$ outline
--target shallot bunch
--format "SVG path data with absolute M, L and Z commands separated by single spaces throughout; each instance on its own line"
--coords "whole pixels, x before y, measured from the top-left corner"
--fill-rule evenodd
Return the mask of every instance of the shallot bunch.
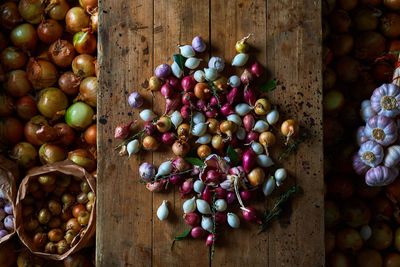
M 157 114 L 150 109 L 143 109 L 138 113 L 145 126 L 140 130 L 134 130 L 132 122 L 116 127 L 115 138 L 124 140 L 118 147 L 122 155 L 133 155 L 143 151 L 157 151 L 162 145 L 170 147 L 176 158 L 162 162 L 158 168 L 147 162 L 140 164 L 139 175 L 149 191 L 157 192 L 166 189 L 169 184 L 178 186 L 180 194 L 186 199 L 182 207 L 186 224 L 191 227 L 190 235 L 194 238 L 204 238 L 208 246 L 213 245 L 216 239 L 216 229 L 225 224 L 233 228 L 240 228 L 240 219 L 233 207 L 239 206 L 243 220 L 254 223 L 261 223 L 261 218 L 255 208 L 249 205 L 250 201 L 262 195 L 270 196 L 276 188 L 282 185 L 288 176 L 286 169 L 275 166 L 275 162 L 269 153 L 281 139 L 287 144 L 299 133 L 299 127 L 297 121 L 293 119 L 282 120 L 277 106 L 273 105 L 257 83 L 264 73 L 264 67 L 257 61 L 250 62 L 248 36 L 237 42 L 235 48 L 237 53 L 230 65 L 239 68 L 243 67 L 241 76 L 224 74 L 227 63 L 222 57 L 212 56 L 207 63 L 200 56 L 206 49 L 206 44 L 200 36 L 196 36 L 190 45 L 179 45 L 179 54 L 172 55 L 173 61 L 171 65 L 164 63 L 156 67 L 154 76 L 150 77 L 148 90 L 153 93 L 160 92 L 165 99 L 165 109 L 163 114 Z M 133 108 L 141 108 L 144 103 L 143 97 L 136 91 L 128 96 L 128 104 Z M 165 200 L 156 212 L 160 220 L 167 219 L 169 211 Z M 198 156 L 187 157 L 191 153 Z

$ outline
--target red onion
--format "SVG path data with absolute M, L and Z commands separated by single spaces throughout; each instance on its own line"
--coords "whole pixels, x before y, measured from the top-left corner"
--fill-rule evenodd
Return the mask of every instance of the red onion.
M 188 179 L 184 181 L 182 185 L 181 185 L 179 189 L 181 194 L 184 195 L 185 195 L 189 194 L 193 192 L 193 179 Z
M 218 113 L 217 109 L 213 108 L 208 108 L 205 113 L 206 117 L 209 118 L 215 118 L 218 114 Z
M 132 122 L 122 125 L 120 125 L 115 128 L 115 132 L 114 137 L 116 139 L 123 139 L 127 138 L 130 132 L 130 128 L 133 122 L 132 120 Z
M 254 141 L 257 141 L 259 138 L 259 134 L 256 132 L 252 131 L 248 133 L 246 137 L 246 143 L 250 143 Z
M 209 186 L 206 186 L 201 195 L 201 198 L 209 203 L 213 202 L 212 201 L 212 193 Z
M 261 221 L 258 216 L 256 209 L 253 207 L 247 207 L 244 209 L 242 209 L 242 214 L 244 219 L 249 222 L 253 222 L 256 223 L 261 224 Z
M 175 137 L 174 133 L 170 132 L 166 132 L 164 133 L 163 133 L 161 138 L 161 142 L 168 145 L 172 145 L 174 142 L 176 138 Z
M 211 233 L 207 236 L 206 241 L 206 246 L 208 246 L 208 247 L 212 246 L 215 241 L 215 237 L 214 234 Z
M 243 127 L 245 128 L 246 132 L 251 132 L 255 124 L 255 119 L 253 115 L 249 113 L 244 116 L 242 122 L 243 120 Z
M 148 135 L 152 135 L 154 134 L 156 130 L 156 126 L 151 122 L 145 122 L 143 129 L 145 134 Z
M 216 107 L 216 105 L 217 107 L 219 103 L 218 102 L 217 98 L 214 96 L 212 96 L 209 101 L 210 106 Z
M 173 89 L 171 85 L 168 83 L 164 83 L 161 87 L 160 91 L 162 95 L 166 98 L 170 98 L 171 97 L 173 93 Z
M 169 178 L 169 182 L 174 185 L 180 184 L 183 180 L 183 177 L 180 175 L 173 175 Z
M 216 197 L 219 199 L 225 199 L 225 198 L 227 194 L 226 190 L 220 187 L 218 187 L 215 189 Z
M 182 106 L 182 107 L 180 111 L 181 114 L 184 119 L 189 119 L 191 115 L 191 110 L 190 105 L 186 105 Z
M 183 215 L 183 217 L 185 221 L 185 223 L 193 227 L 198 226 L 200 223 L 200 218 L 198 214 L 194 212 L 190 212 Z
M 255 91 L 252 87 L 249 87 L 245 88 L 243 97 L 244 101 L 250 105 L 254 105 L 257 100 L 257 95 Z
M 201 99 L 199 99 L 198 101 L 197 99 L 196 106 L 196 107 L 198 110 L 205 111 L 207 110 L 207 106 L 206 108 L 207 102 L 205 100 Z
M 170 75 L 171 71 L 171 69 L 169 65 L 167 64 L 162 64 L 158 66 L 157 66 L 154 72 L 155 76 L 156 76 L 161 79 L 165 79 Z
M 249 173 L 253 168 L 255 164 L 256 160 L 256 155 L 252 149 L 248 149 L 243 153 L 242 158 L 242 163 L 243 169 L 244 169 L 246 173 Z
M 200 238 L 204 237 L 204 236 L 206 233 L 206 231 L 202 228 L 199 226 L 195 226 L 197 227 L 192 228 L 191 232 L 191 236 L 196 239 L 200 239 Z
M 209 170 L 207 173 L 206 178 L 206 182 L 213 183 L 218 183 L 220 178 L 221 178 L 221 174 L 217 171 L 215 170 Z
M 168 77 L 167 82 L 171 87 L 177 90 L 180 90 L 181 89 L 180 80 L 174 76 L 173 77 L 172 75 Z
M 240 195 L 243 201 L 251 201 L 249 200 L 253 199 L 254 195 L 254 193 L 253 195 L 254 191 L 245 190 L 241 190 L 243 191 L 240 191 Z
M 190 76 L 186 76 L 181 80 L 181 84 L 182 88 L 185 92 L 193 91 L 194 87 L 196 83 L 196 82 L 193 76 L 191 74 Z
M 251 72 L 247 69 L 245 69 L 240 77 L 242 83 L 246 86 L 253 80 L 253 76 Z
M 220 211 L 216 212 L 215 216 L 215 220 L 217 224 L 225 224 L 227 220 L 227 213 L 225 212 L 218 212 Z
M 232 148 L 237 148 L 239 145 L 239 141 L 236 135 L 232 135 L 234 136 L 231 136 L 230 141 L 230 146 L 234 147 Z
M 237 201 L 236 194 L 233 192 L 228 192 L 226 198 L 228 204 L 232 204 L 236 202 Z
M 250 70 L 253 75 L 257 77 L 260 77 L 262 75 L 264 70 L 263 71 L 263 66 L 257 61 L 253 63 Z
M 181 104 L 181 100 L 178 94 L 173 94 L 171 97 L 166 99 L 165 114 L 169 114 L 172 111 L 174 111 L 178 109 L 178 108 Z
M 235 87 L 236 88 L 232 88 L 229 92 L 226 97 L 227 99 L 227 103 L 229 103 L 231 105 L 239 102 L 240 100 L 240 98 L 239 89 Z
M 178 172 L 182 172 L 190 169 L 190 165 L 184 158 L 180 157 L 176 157 L 172 162 L 173 168 Z
M 144 102 L 142 96 L 137 92 L 133 92 L 129 95 L 128 100 L 128 104 L 133 108 L 138 108 L 142 106 Z
M 186 92 L 182 97 L 182 102 L 184 105 L 188 105 L 189 106 L 193 104 L 196 99 L 196 98 L 193 92 Z
M 224 104 L 221 108 L 220 111 L 220 112 L 223 116 L 227 116 L 231 114 L 235 113 L 232 107 L 229 103 Z

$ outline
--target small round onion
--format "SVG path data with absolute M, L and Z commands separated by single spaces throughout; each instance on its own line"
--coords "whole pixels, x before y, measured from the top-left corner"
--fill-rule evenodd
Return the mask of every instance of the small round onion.
M 71 33 L 76 33 L 89 26 L 90 19 L 83 8 L 79 7 L 72 7 L 67 13 L 65 17 L 66 26 L 66 30 Z
M 81 80 L 81 78 L 70 71 L 67 71 L 61 75 L 58 81 L 58 85 L 59 87 L 65 94 L 70 95 L 76 95 L 79 91 Z
M 27 74 L 25 71 L 21 70 L 13 70 L 7 74 L 7 80 L 4 86 L 6 90 L 11 96 L 16 97 L 20 97 L 24 96 L 32 90 L 33 88 L 29 80 L 28 79 Z
M 81 81 L 79 89 L 79 95 L 77 99 L 83 101 L 93 107 L 96 107 L 97 103 L 98 82 L 96 77 L 87 77 Z
M 40 91 L 39 96 L 38 104 L 37 105 L 39 112 L 47 118 L 51 119 L 55 118 L 58 114 L 60 112 L 66 109 L 68 105 L 68 100 L 66 96 L 60 89 L 54 87 L 49 87 Z
M 75 52 L 74 47 L 72 44 L 65 40 L 58 40 L 53 43 L 50 46 L 48 50 L 50 59 L 54 62 L 57 66 L 65 68 L 70 66 L 75 57 Z
M 0 57 L 0 61 L 2 65 L 6 71 L 18 69 L 22 68 L 26 63 L 28 59 L 27 55 L 21 50 L 17 48 L 13 47 L 6 47 L 1 53 Z
M 37 24 L 41 21 L 44 14 L 44 10 L 45 6 L 43 4 L 43 0 L 21 0 L 18 5 L 18 9 L 20 14 L 23 18 L 23 19 L 32 24 Z
M 51 1 L 46 8 L 47 13 L 50 18 L 56 20 L 64 20 L 67 13 L 70 8 L 67 0 L 59 0 L 55 1 Z
M 65 120 L 68 125 L 73 128 L 79 130 L 83 130 L 87 128 L 92 122 L 94 114 L 93 110 L 90 106 L 83 102 L 76 102 L 67 109 L 65 116 Z
M 22 22 L 23 20 L 18 10 L 17 4 L 13 2 L 9 1 L 7 1 L 0 6 L 0 25 L 4 28 L 8 30 L 12 29 Z
M 14 28 L 10 34 L 10 38 L 15 47 L 21 48 L 25 51 L 27 50 L 32 51 L 35 49 L 38 41 L 38 38 L 37 33 L 35 29 L 31 24 L 25 23 Z
M 64 160 L 66 157 L 66 152 L 62 147 L 52 144 L 44 144 L 40 147 L 39 152 L 39 157 L 42 164 L 50 164 Z
M 15 105 L 16 111 L 19 117 L 24 120 L 29 120 L 36 115 L 38 111 L 35 100 L 31 96 L 27 95 L 29 96 L 24 96 L 18 99 Z
M 72 62 L 72 69 L 75 75 L 80 76 L 78 77 L 85 78 L 91 76 L 96 76 L 95 59 L 95 58 L 90 55 L 86 54 L 83 54 L 76 56 Z
M 73 45 L 76 51 L 81 54 L 91 54 L 95 52 L 97 48 L 97 41 L 96 36 L 92 33 L 88 31 L 81 31 L 74 34 L 73 39 Z
M 63 28 L 60 23 L 59 23 L 55 20 L 51 19 L 47 19 L 42 21 L 37 28 L 37 33 L 38 37 L 42 42 L 46 44 L 50 44 L 61 38 L 61 37 L 63 33 Z
M 58 78 L 58 72 L 55 66 L 51 62 L 44 60 L 39 59 L 35 60 L 36 59 L 31 58 L 28 63 L 27 68 L 28 79 L 32 84 L 34 89 L 36 90 L 52 86 L 57 82 Z

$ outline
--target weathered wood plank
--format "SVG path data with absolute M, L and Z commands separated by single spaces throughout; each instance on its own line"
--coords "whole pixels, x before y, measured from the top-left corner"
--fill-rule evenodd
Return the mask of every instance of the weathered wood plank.
M 153 69 L 151 50 L 153 50 L 153 18 L 152 14 L 153 2 L 145 0 L 130 1 L 109 0 L 100 2 L 100 11 L 99 56 L 101 69 L 100 80 L 101 91 L 98 97 L 98 113 L 99 118 L 98 129 L 98 153 L 98 181 L 97 200 L 99 204 L 97 211 L 97 249 L 96 266 L 151 266 L 152 250 L 152 241 L 151 237 L 152 229 L 152 194 L 138 181 L 138 167 L 139 161 L 132 157 L 130 163 L 125 157 L 121 159 L 113 148 L 118 142 L 113 139 L 114 128 L 119 124 L 137 118 L 137 113 L 133 116 L 129 115 L 133 111 L 128 107 L 126 99 L 128 92 L 142 88 L 143 77 L 150 77 Z M 151 162 L 152 157 L 149 153 L 144 155 L 142 159 Z M 151 99 L 150 95 L 142 94 L 147 97 L 147 102 L 151 104 Z
M 170 62 L 178 42 L 189 43 L 194 35 L 199 34 L 213 43 L 213 54 L 223 56 L 229 61 L 233 58 L 235 42 L 248 33 L 256 34 L 250 42 L 257 50 L 257 57 L 282 84 L 271 97 L 282 109 L 284 113 L 298 118 L 301 124 L 309 128 L 314 137 L 309 143 L 302 145 L 298 154 L 284 163 L 296 178 L 295 182 L 303 187 L 305 194 L 294 201 L 290 225 L 285 228 L 276 222 L 268 233 L 257 235 L 255 226 L 245 226 L 239 230 L 224 230 L 212 266 L 239 266 L 243 263 L 247 266 L 322 266 L 324 261 L 323 242 L 323 218 L 322 133 L 320 41 L 321 37 L 320 14 L 320 1 L 303 0 L 299 1 L 238 1 L 203 0 L 195 1 L 163 0 L 157 1 L 136 1 L 102 0 L 100 4 L 100 44 L 99 51 L 101 68 L 100 83 L 102 89 L 99 95 L 99 144 L 97 248 L 97 266 L 208 266 L 208 252 L 202 241 L 187 240 L 176 243 L 172 252 L 170 246 L 174 235 L 187 229 L 182 220 L 181 199 L 178 191 L 152 195 L 137 179 L 139 162 L 154 160 L 155 165 L 170 158 L 172 154 L 144 153 L 140 160 L 130 159 L 130 166 L 113 152 L 113 132 L 116 125 L 127 120 L 126 92 L 141 88 L 145 78 L 151 76 L 154 67 L 163 62 Z M 166 222 L 159 222 L 154 213 L 164 198 L 170 202 L 171 218 Z M 162 105 L 155 105 L 156 113 L 163 114 Z M 148 103 L 152 103 L 151 95 L 143 90 Z M 153 103 L 164 103 L 160 96 L 156 96 Z M 266 201 L 265 205 L 270 206 L 272 201 Z
M 207 249 L 205 247 L 203 241 L 184 240 L 176 243 L 171 251 L 171 246 L 174 236 L 189 228 L 183 221 L 182 201 L 178 188 L 172 189 L 165 193 L 155 193 L 153 197 L 153 214 L 154 218 L 153 231 L 153 266 L 204 266 L 208 265 Z M 154 66 L 164 63 L 172 63 L 172 55 L 180 52 L 176 44 L 190 44 L 194 35 L 201 35 L 208 40 L 209 26 L 209 2 L 205 0 L 193 1 L 167 0 L 159 0 L 154 6 Z M 155 212 L 163 200 L 168 200 L 170 205 L 170 218 L 166 221 L 160 222 L 156 217 Z M 158 151 L 153 154 L 155 166 L 157 166 L 164 161 L 175 157 L 172 152 L 170 147 L 164 147 L 162 152 Z M 158 93 L 155 98 L 155 103 L 161 103 L 158 105 L 154 105 L 154 109 L 157 114 L 163 115 L 165 99 Z M 180 98 L 180 91 L 178 95 Z

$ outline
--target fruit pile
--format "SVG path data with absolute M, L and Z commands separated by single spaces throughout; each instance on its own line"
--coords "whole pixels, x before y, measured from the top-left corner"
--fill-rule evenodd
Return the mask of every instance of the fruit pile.
M 367 185 L 364 175 L 359 175 L 353 170 L 352 161 L 353 156 L 358 150 L 356 139 L 358 127 L 366 124 L 360 115 L 360 109 L 365 116 L 365 103 L 360 107 L 363 100 L 370 98 L 376 88 L 391 83 L 400 48 L 400 0 L 330 0 L 323 1 L 324 57 L 324 124 L 325 170 L 326 191 L 325 212 L 327 266 L 334 267 L 342 266 L 377 267 L 383 266 L 387 267 L 400 266 L 399 220 L 397 203 L 400 199 L 400 180 L 398 179 L 388 186 L 372 187 Z M 378 185 L 379 180 L 367 178 L 368 183 Z M 397 177 L 388 175 L 391 181 Z
M 96 165 L 96 132 L 95 115 L 98 84 L 96 55 L 97 51 L 97 27 L 98 23 L 97 0 L 8 0 L 0 2 L 0 153 L 8 157 L 17 163 L 21 171 L 21 177 L 15 177 L 15 183 L 19 186 L 20 180 L 32 167 L 59 162 L 68 159 L 95 175 Z M 63 233 L 69 230 L 58 215 L 51 212 L 50 218 L 48 207 L 51 203 L 58 207 L 62 201 L 49 196 L 56 194 L 58 180 L 48 177 L 30 187 L 40 200 L 36 200 L 36 205 L 24 208 L 25 215 L 31 214 L 29 222 L 33 222 L 37 217 L 35 229 L 31 229 L 36 239 L 45 242 L 53 228 L 61 228 Z M 80 186 L 73 182 L 74 186 L 66 187 L 64 194 L 72 193 L 74 198 L 73 203 L 83 201 L 83 195 L 68 191 Z M 1 232 L 10 227 L 9 216 L 1 224 Z M 71 207 L 65 207 L 62 212 L 71 213 Z M 9 211 L 6 207 L 3 202 L 0 210 Z M 23 260 L 18 262 L 18 266 L 27 262 Z M 12 246 L 15 244 L 6 244 L 3 246 Z M 11 266 L 4 263 L 0 266 Z M 16 247 L 22 246 L 17 242 Z M 91 202 L 87 200 L 84 205 Z
M 178 186 L 181 194 L 186 200 L 183 204 L 183 217 L 189 229 L 185 234 L 197 239 L 205 239 L 206 245 L 213 247 L 217 236 L 224 224 L 237 229 L 240 225 L 240 218 L 235 212 L 239 206 L 244 221 L 265 225 L 270 218 L 266 215 L 262 216 L 250 203 L 255 200 L 271 196 L 275 189 L 283 184 L 288 175 L 287 170 L 281 167 L 282 163 L 280 158 L 275 160 L 270 152 L 279 148 L 288 149 L 298 135 L 299 127 L 294 119 L 280 120 L 279 107 L 270 103 L 268 93 L 276 88 L 276 81 L 263 81 L 264 67 L 249 55 L 248 36 L 238 41 L 235 47 L 237 53 L 230 63 L 241 76 L 234 74 L 227 76 L 226 63 L 224 59 L 213 55 L 208 61 L 200 59 L 206 50 L 206 45 L 200 36 L 195 36 L 190 45 L 179 46 L 180 53 L 174 55 L 172 65 L 162 64 L 155 69 L 154 74 L 149 80 L 149 91 L 156 93 L 160 92 L 165 98 L 165 114 L 158 115 L 150 109 L 140 110 L 139 117 L 145 123 L 142 130 L 132 126 L 132 122 L 115 128 L 115 138 L 123 140 L 117 147 L 122 155 L 132 156 L 142 151 L 157 151 L 161 145 L 170 146 L 176 158 L 162 162 L 158 168 L 147 162 L 140 164 L 139 175 L 149 191 L 163 191 L 171 184 Z M 131 107 L 139 108 L 145 103 L 140 93 L 135 91 L 129 95 L 128 102 Z M 163 201 L 157 211 L 157 215 L 160 220 L 166 220 L 169 214 L 168 202 Z M 289 194 L 294 193 L 297 189 L 293 189 Z

